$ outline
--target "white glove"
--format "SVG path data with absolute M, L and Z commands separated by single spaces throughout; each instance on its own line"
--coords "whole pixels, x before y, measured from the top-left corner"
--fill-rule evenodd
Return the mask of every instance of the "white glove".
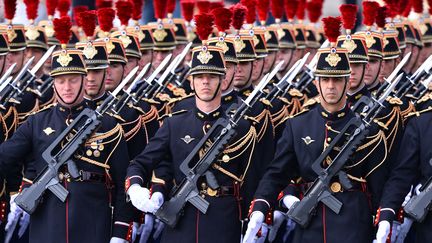
M 399 233 L 401 229 L 401 223 L 398 221 L 393 221 L 392 226 L 392 228 L 391 233 L 392 231 L 391 238 L 391 242 L 395 242 L 395 241 L 399 235 Z
M 278 230 L 286 217 L 281 211 L 275 210 L 273 214 L 273 224 L 270 228 L 268 239 L 269 242 L 273 242 L 275 239 L 277 235 Z
M 131 235 L 132 242 L 135 242 L 136 237 L 142 233 L 140 233 L 142 229 L 142 228 L 139 224 L 138 222 L 133 222 L 132 231 L 132 237 Z
M 134 184 L 128 189 L 127 194 L 128 194 L 133 206 L 134 206 L 138 209 L 144 212 L 153 212 L 153 211 L 155 207 L 154 203 L 150 200 L 150 191 L 146 188 L 140 186 L 136 184 Z
M 258 243 L 265 243 L 266 241 L 267 236 L 269 231 L 269 226 L 265 223 L 263 223 L 261 227 L 261 234 L 255 242 Z
M 403 223 L 400 227 L 400 230 L 397 237 L 396 236 L 395 241 L 393 241 L 391 242 L 398 243 L 404 243 L 406 237 L 413 223 L 413 220 L 407 217 L 405 217 Z
M 387 221 L 380 221 L 378 225 L 378 229 L 376 235 L 376 241 L 373 242 L 380 243 L 386 243 L 387 238 L 390 232 L 390 223 Z
M 286 226 L 286 230 L 287 228 L 285 235 L 289 235 L 292 230 L 293 232 L 294 228 L 295 230 L 296 224 L 293 220 L 289 218 L 287 221 Z
M 420 194 L 420 189 L 422 186 L 422 184 L 418 184 L 415 188 L 415 192 L 417 196 L 418 195 Z
M 256 236 L 264 221 L 264 215 L 262 212 L 258 211 L 253 211 L 250 217 L 250 219 L 248 225 L 247 230 L 244 237 L 243 242 L 244 243 L 252 243 L 257 239 Z
M 408 202 L 411 198 L 412 196 L 412 191 L 413 187 L 412 185 L 408 194 L 407 194 L 405 198 L 403 204 L 402 202 L 402 207 L 404 207 Z
M 10 199 L 10 211 L 8 215 L 7 223 L 5 227 L 5 231 L 15 230 L 15 228 L 12 229 L 13 225 L 16 225 L 18 221 L 20 216 L 22 215 L 23 211 L 15 202 L 15 198 L 16 198 L 18 194 L 14 194 L 16 195 L 12 195 Z
M 27 212 L 23 211 L 22 214 L 19 224 L 20 225 L 18 233 L 19 238 L 21 238 L 23 236 L 27 229 L 30 222 L 30 216 Z
M 163 222 L 156 218 L 155 221 L 154 229 L 155 229 L 154 233 L 153 234 L 153 239 L 155 240 L 159 237 L 163 230 L 165 226 Z
M 154 221 L 154 216 L 151 214 L 145 214 L 144 223 L 140 226 L 142 226 L 142 229 L 139 243 L 146 243 L 148 240 L 153 229 Z
M 150 200 L 153 204 L 154 205 L 154 209 L 153 209 L 152 213 L 154 213 L 161 207 L 164 202 L 164 198 L 162 193 L 160 192 L 154 192 L 151 197 Z
M 287 209 L 290 209 L 294 203 L 300 201 L 297 197 L 290 195 L 288 195 L 283 197 L 282 201 L 284 205 Z
M 112 237 L 110 241 L 110 243 L 130 243 L 126 240 L 121 238 L 116 237 Z

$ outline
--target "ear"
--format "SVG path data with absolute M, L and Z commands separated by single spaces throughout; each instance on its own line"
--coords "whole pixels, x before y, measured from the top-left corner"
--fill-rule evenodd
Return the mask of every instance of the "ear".
M 225 77 L 227 76 L 221 76 L 221 83 L 222 81 L 221 86 L 221 90 L 223 91 L 228 89 L 229 83 L 229 79 L 228 81 Z
M 193 91 L 194 89 L 194 78 L 192 75 L 188 77 L 190 77 L 190 86 Z

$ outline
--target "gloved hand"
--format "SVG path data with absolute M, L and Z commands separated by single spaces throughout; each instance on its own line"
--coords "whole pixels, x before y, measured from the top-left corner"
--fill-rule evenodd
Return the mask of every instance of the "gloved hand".
M 404 243 L 406 237 L 413 223 L 413 220 L 407 217 L 405 217 L 403 222 L 401 226 L 400 225 L 400 230 L 397 237 L 396 237 L 394 241 L 391 242 L 398 243 Z
M 392 226 L 392 228 L 391 233 L 392 231 L 391 238 L 391 242 L 395 242 L 396 238 L 399 236 L 399 233 L 401 229 L 401 223 L 398 221 L 393 221 Z
M 164 197 L 162 193 L 160 192 L 154 192 L 151 197 L 150 200 L 153 204 L 154 206 L 152 213 L 154 213 L 161 207 L 164 202 Z
M 121 238 L 116 237 L 112 237 L 110 241 L 110 243 L 130 243 L 126 240 Z
M 134 206 L 138 209 L 144 212 L 153 212 L 155 207 L 154 203 L 150 200 L 150 191 L 146 188 L 140 186 L 136 184 L 134 184 L 128 189 L 127 194 L 128 194 L 132 204 Z
M 163 222 L 156 218 L 155 221 L 154 229 L 155 229 L 154 233 L 153 234 L 153 239 L 155 240 L 159 237 L 163 230 L 165 226 Z
M 402 202 L 402 207 L 404 207 L 408 202 L 411 198 L 412 196 L 412 191 L 413 187 L 412 185 L 408 194 L 407 194 L 405 198 L 403 204 Z
M 19 219 L 19 229 L 18 233 L 19 239 L 23 236 L 25 232 L 28 227 L 30 220 L 30 215 L 21 209 L 15 202 L 15 198 L 16 198 L 18 194 L 16 194 L 11 196 L 10 201 L 10 211 L 8 215 L 8 221 L 5 227 L 5 232 L 6 230 L 9 234 L 13 234 Z
M 257 239 L 256 236 L 264 221 L 264 217 L 265 218 L 263 213 L 259 211 L 255 211 L 251 213 L 250 219 L 248 225 L 247 230 L 244 237 L 243 242 L 244 243 L 252 243 Z
M 154 223 L 154 215 L 147 213 L 146 215 L 145 213 L 144 223 L 141 225 L 142 229 L 139 243 L 146 243 L 148 240 L 153 229 Z
M 23 211 L 22 214 L 19 224 L 20 225 L 18 233 L 19 238 L 21 238 L 23 236 L 27 229 L 30 222 L 30 216 L 27 212 Z
M 290 209 L 294 203 L 300 201 L 297 197 L 290 195 L 286 195 L 288 196 L 284 196 L 282 200 L 284 206 L 288 209 Z
M 390 232 L 390 223 L 387 221 L 380 221 L 378 225 L 378 229 L 376 235 L 376 241 L 373 242 L 382 243 L 386 243 L 387 238 Z
M 277 235 L 277 233 L 281 225 L 284 221 L 286 217 L 281 211 L 275 210 L 273 214 L 273 224 L 270 228 L 269 232 L 268 239 L 269 242 L 273 242 L 275 239 Z
M 256 243 L 265 243 L 269 230 L 269 226 L 265 223 L 263 223 L 261 227 L 261 234 L 256 241 Z
M 142 230 L 142 228 L 139 224 L 138 222 L 133 222 L 132 231 L 132 237 L 131 235 L 132 242 L 135 242 L 137 235 L 140 235 Z
M 422 186 L 422 184 L 419 184 L 415 187 L 415 191 L 416 195 L 420 194 L 420 189 Z
M 291 231 L 293 231 L 295 228 L 296 224 L 293 220 L 289 218 L 287 221 L 286 226 L 286 230 L 285 235 L 289 235 Z

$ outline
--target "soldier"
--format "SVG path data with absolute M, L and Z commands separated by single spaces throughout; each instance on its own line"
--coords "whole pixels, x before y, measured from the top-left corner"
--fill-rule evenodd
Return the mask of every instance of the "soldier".
M 225 116 L 226 110 L 221 107 L 221 89 L 226 89 L 227 83 L 223 78 L 225 70 L 222 48 L 204 45 L 193 49 L 191 73 L 193 78 L 191 83 L 195 91 L 195 107 L 187 111 L 168 117 L 163 121 L 163 125 L 143 152 L 131 162 L 126 183 L 126 189 L 132 204 L 141 210 L 151 212 L 155 212 L 165 200 L 169 199 L 166 194 L 169 190 L 169 182 L 174 178 L 174 183 L 178 185 L 184 178 L 184 174 L 179 170 L 179 166 L 198 142 L 218 118 Z M 240 238 L 240 194 L 242 181 L 247 172 L 246 169 L 251 161 L 250 157 L 255 134 L 255 129 L 243 120 L 239 125 L 238 134 L 223 153 L 226 154 L 224 162 L 219 158 L 210 171 L 214 173 L 220 186 L 217 190 L 211 189 L 203 177 L 198 184 L 201 196 L 210 202 L 210 207 L 206 214 L 202 214 L 190 204 L 186 204 L 180 222 L 173 228 L 165 228 L 162 237 L 162 242 L 170 242 L 180 239 L 185 242 L 238 242 Z M 148 189 L 142 187 L 149 181 L 153 166 L 159 166 L 162 159 L 169 162 L 167 177 L 158 178 L 159 184 L 153 186 L 151 199 Z M 210 32 L 200 34 L 201 38 L 206 39 Z M 241 137 L 243 137 L 241 144 L 237 143 Z M 197 25 L 203 24 L 197 19 Z M 183 126 L 186 121 L 190 126 Z M 198 156 L 191 165 L 197 162 Z M 218 225 L 217 230 L 214 225 Z
M 59 173 L 59 180 L 70 194 L 65 203 L 61 202 L 51 193 L 47 193 L 43 196 L 43 200 L 31 217 L 29 242 L 108 242 L 111 237 L 111 242 L 126 242 L 131 222 L 130 213 L 126 207 L 125 196 L 122 187 L 127 165 L 124 161 L 127 157 L 127 149 L 123 137 L 123 131 L 113 118 L 106 116 L 102 120 L 100 127 L 94 135 L 86 141 L 81 153 L 74 156 L 74 160 L 81 173 L 80 177 L 76 179 L 71 178 L 66 167 L 62 167 Z M 84 99 L 84 77 L 86 73 L 86 67 L 82 60 L 82 52 L 78 50 L 63 49 L 53 54 L 51 75 L 54 79 L 54 89 L 59 103 L 51 106 L 30 117 L 17 131 L 12 138 L 0 145 L 0 172 L 3 177 L 15 169 L 27 154 L 33 154 L 33 162 L 27 167 L 33 170 L 33 178 L 28 178 L 28 183 L 44 170 L 46 163 L 41 156 L 43 152 L 81 111 L 86 107 Z M 54 20 L 55 31 L 64 49 L 69 40 L 70 22 L 69 16 Z M 114 205 L 114 215 L 111 214 L 110 205 Z M 110 202 L 111 192 L 115 201 Z
M 271 163 L 260 182 L 250 209 L 250 220 L 244 242 L 252 242 L 256 234 L 264 221 L 268 222 L 269 218 L 268 212 L 278 203 L 289 209 L 308 188 L 315 179 L 316 175 L 311 168 L 312 164 L 345 125 L 355 114 L 348 107 L 346 101 L 346 91 L 349 87 L 348 77 L 350 76 L 350 69 L 347 50 L 340 48 L 336 48 L 337 30 L 341 27 L 339 18 L 328 17 L 323 19 L 326 35 L 330 41 L 331 48 L 320 49 L 315 75 L 319 79 L 314 82 L 320 93 L 320 104 L 311 110 L 302 113 L 293 118 L 287 120 L 284 132 L 278 143 L 275 159 Z M 335 242 L 341 237 L 351 242 L 366 242 L 371 241 L 373 236 L 372 213 L 370 205 L 375 208 L 380 200 L 383 171 L 380 167 L 386 155 L 381 146 L 385 146 L 385 141 L 383 133 L 375 130 L 371 132 L 364 146 L 360 146 L 355 155 L 346 165 L 344 169 L 349 175 L 353 188 L 347 191 L 341 188 L 340 183 L 336 177 L 331 184 L 331 189 L 335 197 L 343 203 L 342 211 L 337 214 L 330 210 L 323 204 L 318 205 L 309 225 L 305 228 L 296 225 L 293 242 L 315 242 L 322 241 Z M 290 183 L 290 179 L 302 178 L 296 193 L 278 196 L 279 192 Z M 331 163 L 337 152 L 333 151 L 327 159 L 321 163 L 324 168 Z M 369 201 L 369 193 L 372 195 Z M 356 230 L 352 230 L 353 224 Z

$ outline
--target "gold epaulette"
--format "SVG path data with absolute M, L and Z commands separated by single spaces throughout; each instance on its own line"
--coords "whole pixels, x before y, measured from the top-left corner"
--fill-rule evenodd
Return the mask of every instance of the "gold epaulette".
M 123 119 L 120 115 L 111 113 L 112 112 L 106 112 L 106 114 L 112 117 L 113 117 L 118 120 L 122 122 L 126 122 L 127 121 Z
M 403 104 L 402 100 L 398 99 L 400 98 L 394 97 L 387 97 L 387 99 L 386 100 L 390 103 L 388 104 L 395 105 L 401 105 Z
M 252 122 L 257 124 L 258 123 L 260 122 L 255 118 L 250 116 L 245 115 L 243 118 L 246 120 L 248 120 L 252 121 Z
M 184 96 L 170 99 L 168 102 L 168 104 L 171 104 L 176 103 L 192 96 L 194 96 L 194 94 L 191 94 Z
M 301 97 L 299 98 L 303 97 L 303 94 L 298 90 L 294 88 L 295 89 L 290 89 L 289 92 L 288 92 L 290 96 L 295 97 Z
M 167 102 L 171 100 L 172 98 L 167 94 L 163 94 L 159 93 L 157 96 L 157 98 L 163 102 Z
M 417 104 L 425 102 L 432 99 L 432 93 L 429 93 L 425 95 L 417 101 Z
M 134 106 L 132 102 L 129 102 L 127 105 L 128 107 L 137 111 L 142 114 L 146 114 L 145 113 L 142 109 L 141 107 L 135 106 Z
M 187 110 L 185 109 L 178 111 L 163 115 L 160 117 L 159 117 L 158 121 L 164 120 L 165 118 L 174 116 L 175 115 L 181 114 L 187 112 Z
M 270 101 L 265 98 L 261 98 L 260 101 L 262 103 L 266 106 L 269 107 L 273 107 Z
M 284 103 L 284 104 L 289 105 L 292 103 L 285 97 L 281 97 L 279 96 L 276 98 Z
M 51 108 L 52 107 L 56 106 L 58 104 L 56 103 L 53 103 L 49 104 L 38 110 L 31 113 L 30 115 L 33 115 L 39 113 L 43 111 L 45 111 Z
M 420 116 L 421 114 L 432 110 L 432 106 L 428 106 L 428 107 L 420 111 L 411 112 L 405 117 L 407 118 L 415 116 Z
M 320 100 L 318 96 L 307 100 L 303 105 L 302 108 L 306 108 L 316 104 L 319 104 L 320 102 Z
M 157 105 L 161 103 L 152 99 L 144 98 L 143 98 L 140 100 L 147 102 L 147 103 Z
M 309 111 L 309 109 L 308 108 L 304 108 L 303 110 L 293 115 L 288 116 L 283 119 L 282 119 L 280 123 L 285 123 L 288 119 L 296 117 Z

